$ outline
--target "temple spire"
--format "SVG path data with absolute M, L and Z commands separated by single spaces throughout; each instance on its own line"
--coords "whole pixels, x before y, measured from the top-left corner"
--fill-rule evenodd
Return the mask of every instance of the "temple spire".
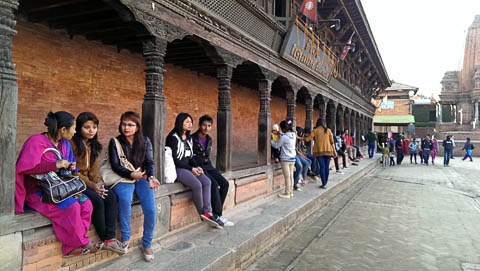
M 474 21 L 470 27 L 469 27 L 466 39 L 463 66 L 461 73 L 461 89 L 469 91 L 473 89 L 473 78 L 475 70 L 475 67 L 480 66 L 480 15 L 476 15 Z

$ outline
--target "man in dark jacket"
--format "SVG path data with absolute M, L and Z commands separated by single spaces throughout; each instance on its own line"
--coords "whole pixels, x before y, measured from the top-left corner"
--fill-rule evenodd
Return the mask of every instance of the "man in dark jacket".
M 368 152 L 369 158 L 373 158 L 375 149 L 375 147 L 377 140 L 375 133 L 374 132 L 373 133 L 371 128 L 369 128 L 368 131 L 368 133 L 366 137 L 368 144 Z
M 213 214 L 214 218 L 218 218 L 223 224 L 222 226 L 233 226 L 234 224 L 222 216 L 224 203 L 228 192 L 229 184 L 228 182 L 212 164 L 209 156 L 212 148 L 212 139 L 208 134 L 212 127 L 213 123 L 213 118 L 208 115 L 204 115 L 199 120 L 199 128 L 192 136 L 194 157 L 195 163 L 201 167 L 204 173 L 211 181 L 211 201 Z
M 453 149 L 453 143 L 450 137 L 451 136 L 447 136 L 445 140 L 444 140 L 442 144 L 444 148 L 444 166 L 448 166 L 449 165 L 449 161 L 451 157 L 451 153 Z
M 433 148 L 433 143 L 430 137 L 430 135 L 427 135 L 425 139 L 422 142 L 421 147 L 423 151 L 423 158 L 424 162 L 428 167 L 428 159 L 429 161 L 430 152 Z

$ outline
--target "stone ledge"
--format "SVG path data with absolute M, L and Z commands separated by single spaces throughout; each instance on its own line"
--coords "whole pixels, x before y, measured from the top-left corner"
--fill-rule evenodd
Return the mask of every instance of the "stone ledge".
M 268 250 L 297 224 L 338 194 L 351 185 L 362 176 L 374 168 L 380 165 L 377 159 L 364 159 L 358 167 L 349 168 L 346 175 L 337 175 L 332 172 L 329 187 L 326 191 L 318 189 L 318 184 L 310 184 L 304 187 L 303 192 L 296 192 L 293 199 L 279 199 L 273 194 L 248 201 L 231 210 L 225 212 L 225 216 L 236 223 L 234 227 L 221 230 L 210 228 L 205 225 L 176 232 L 167 234 L 170 241 L 166 242 L 163 238 L 154 243 L 153 247 L 156 257 L 153 263 L 144 263 L 140 251 L 135 251 L 108 263 L 95 267 L 95 270 L 139 270 L 143 269 L 168 270 L 229 270 L 240 269 L 246 266 L 258 255 Z

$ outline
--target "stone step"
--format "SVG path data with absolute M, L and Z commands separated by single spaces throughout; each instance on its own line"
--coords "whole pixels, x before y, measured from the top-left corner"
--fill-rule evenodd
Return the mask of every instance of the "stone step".
M 290 199 L 281 199 L 274 195 L 266 196 L 246 203 L 225 212 L 224 216 L 235 223 L 235 226 L 222 229 L 214 229 L 202 224 L 196 224 L 187 229 L 169 234 L 154 242 L 152 247 L 155 253 L 155 260 L 151 263 L 144 263 L 140 249 L 135 248 L 125 255 L 107 263 L 97 266 L 91 269 L 108 271 L 127 270 L 227 270 L 242 269 L 252 262 L 256 257 L 266 252 L 307 217 L 324 205 L 331 199 L 353 184 L 358 179 L 380 164 L 377 155 L 375 159 L 363 159 L 358 166 L 352 166 L 344 171 L 345 175 L 339 175 L 331 171 L 327 190 L 320 189 L 318 183 L 310 183 L 302 187 L 302 191 L 294 193 L 294 197 Z

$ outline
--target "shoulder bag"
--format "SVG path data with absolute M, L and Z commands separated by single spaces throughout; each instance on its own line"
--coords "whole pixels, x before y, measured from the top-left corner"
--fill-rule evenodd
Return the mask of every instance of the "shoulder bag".
M 59 169 L 58 172 L 51 171 L 47 173 L 43 174 L 31 175 L 37 180 L 37 184 L 40 188 L 42 193 L 42 202 L 48 203 L 52 203 L 56 204 L 61 202 L 72 196 L 82 193 L 86 188 L 86 183 L 77 176 L 73 176 L 70 170 L 66 169 Z M 63 158 L 58 150 L 54 148 L 48 148 L 44 150 L 43 154 L 49 151 L 54 152 L 59 160 Z
M 100 167 L 99 171 L 104 183 L 108 187 L 113 188 L 117 184 L 121 182 L 128 183 L 134 183 L 137 181 L 130 179 L 121 177 L 116 173 L 112 170 L 111 163 L 110 164 L 108 153 L 106 153 L 106 159 Z M 113 138 L 116 146 L 118 156 L 121 166 L 122 166 L 132 171 L 136 171 L 134 167 L 127 159 L 124 153 L 120 143 L 117 138 Z

